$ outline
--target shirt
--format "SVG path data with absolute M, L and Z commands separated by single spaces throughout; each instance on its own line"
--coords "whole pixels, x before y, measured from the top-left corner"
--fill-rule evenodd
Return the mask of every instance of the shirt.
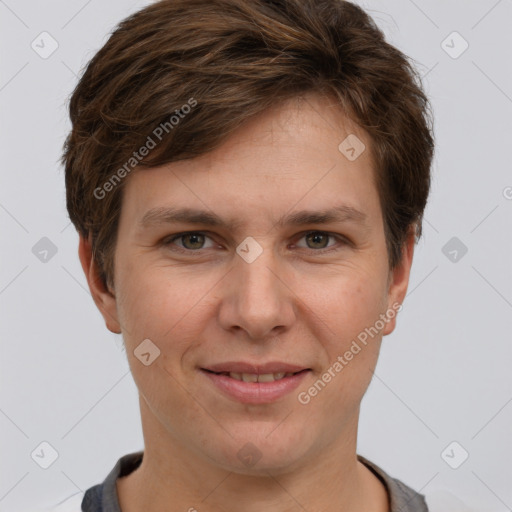
M 116 479 L 128 475 L 138 467 L 142 461 L 143 450 L 122 456 L 102 483 L 93 486 L 86 491 L 81 502 L 81 512 L 121 512 L 116 489 Z M 383 483 L 388 493 L 390 512 L 429 512 L 424 495 L 415 491 L 399 480 L 391 477 L 382 469 L 361 455 L 357 455 L 358 460 L 371 470 Z M 65 511 L 80 512 L 77 508 L 61 508 Z M 61 507 L 53 510 L 59 512 Z

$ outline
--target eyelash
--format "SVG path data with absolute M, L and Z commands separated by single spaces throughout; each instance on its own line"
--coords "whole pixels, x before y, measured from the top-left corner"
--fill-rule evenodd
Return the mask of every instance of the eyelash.
M 186 236 L 196 234 L 204 236 L 211 239 L 207 232 L 197 231 L 187 231 L 189 232 L 184 232 L 174 235 L 170 238 L 165 239 L 161 242 L 165 246 L 170 246 L 176 240 Z M 314 230 L 303 233 L 299 240 L 313 233 L 318 234 L 327 235 L 328 237 L 335 238 L 342 246 L 351 244 L 348 240 L 340 235 L 338 235 L 324 231 Z M 329 247 L 320 249 L 300 248 L 298 249 L 308 249 L 318 254 L 318 253 L 322 254 L 338 250 L 342 247 Z M 207 249 L 195 249 L 197 250 L 183 248 L 176 245 L 172 250 L 176 250 L 183 253 L 199 253 Z

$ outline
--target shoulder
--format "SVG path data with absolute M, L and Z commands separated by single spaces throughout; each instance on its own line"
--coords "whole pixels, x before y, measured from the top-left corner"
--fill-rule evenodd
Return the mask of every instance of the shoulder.
M 366 466 L 380 479 L 387 490 L 390 502 L 390 512 L 429 512 L 424 495 L 416 491 L 399 480 L 391 476 L 378 466 L 361 455 L 357 455 L 358 460 Z
M 76 493 L 68 497 L 54 506 L 44 510 L 44 512 L 94 512 L 108 509 L 115 511 L 119 510 L 119 506 L 116 488 L 116 481 L 119 477 L 124 476 L 135 470 L 141 463 L 143 455 L 143 451 L 139 451 L 122 456 L 117 462 L 110 472 L 102 482 L 91 487 L 84 492 Z

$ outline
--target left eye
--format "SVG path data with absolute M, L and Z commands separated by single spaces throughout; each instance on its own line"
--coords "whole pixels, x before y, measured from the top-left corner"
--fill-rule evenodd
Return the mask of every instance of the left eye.
M 336 237 L 331 234 L 325 232 L 319 231 L 314 231 L 304 234 L 300 239 L 304 238 L 308 241 L 312 242 L 313 247 L 307 245 L 307 248 L 319 249 L 323 249 L 331 246 L 334 244 L 326 245 L 330 237 L 332 239 Z

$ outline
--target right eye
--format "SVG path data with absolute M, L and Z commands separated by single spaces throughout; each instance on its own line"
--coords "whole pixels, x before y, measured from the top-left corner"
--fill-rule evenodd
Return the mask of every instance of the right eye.
M 194 232 L 190 232 L 180 233 L 173 236 L 163 241 L 163 244 L 167 247 L 174 245 L 179 251 L 184 252 L 196 252 L 200 250 L 205 249 L 204 244 L 206 239 L 210 239 L 205 233 L 196 231 Z M 181 245 L 174 244 L 175 241 L 181 239 Z M 175 249 L 171 247 L 171 251 Z M 213 248 L 213 245 L 209 246 Z

